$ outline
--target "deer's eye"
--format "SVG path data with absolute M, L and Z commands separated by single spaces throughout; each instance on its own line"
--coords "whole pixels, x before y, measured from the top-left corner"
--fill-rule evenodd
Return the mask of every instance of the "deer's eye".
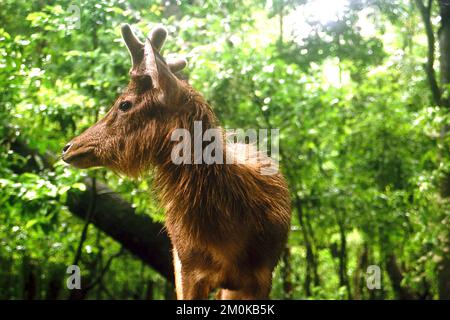
M 120 103 L 119 108 L 120 110 L 124 112 L 129 110 L 132 106 L 132 103 L 129 101 L 124 101 Z

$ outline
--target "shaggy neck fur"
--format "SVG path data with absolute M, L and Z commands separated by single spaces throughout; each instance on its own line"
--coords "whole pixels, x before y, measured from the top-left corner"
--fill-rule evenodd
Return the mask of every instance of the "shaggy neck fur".
M 228 240 L 223 237 L 228 236 L 242 224 L 250 226 L 256 230 L 263 228 L 264 220 L 268 218 L 260 212 L 277 211 L 280 201 L 289 208 L 289 198 L 272 199 L 274 194 L 279 194 L 280 190 L 287 191 L 284 181 L 278 174 L 271 176 L 261 176 L 260 171 L 261 163 L 245 164 L 186 164 L 176 165 L 171 162 L 170 151 L 174 144 L 170 139 L 170 129 L 165 135 L 161 156 L 154 165 L 156 169 L 155 186 L 166 211 L 166 224 L 169 228 L 169 235 L 172 231 L 176 233 L 180 230 L 170 230 L 170 228 L 183 228 L 189 239 L 183 239 L 187 241 L 209 243 L 222 243 Z M 202 121 L 202 129 L 217 128 L 217 121 L 210 107 L 199 94 L 192 90 L 186 109 L 190 111 L 174 120 L 174 124 L 171 129 L 182 128 L 188 129 L 193 137 L 193 127 L 194 121 Z M 234 149 L 227 146 L 222 135 L 223 157 L 228 153 L 237 154 Z M 284 227 L 289 225 L 288 215 L 280 215 L 280 226 Z M 250 157 L 256 157 L 256 149 L 249 148 Z
M 213 184 L 219 184 L 226 185 L 226 177 L 229 173 L 229 169 L 226 165 L 216 164 L 209 165 L 205 164 L 185 164 L 177 165 L 172 162 L 171 157 L 171 151 L 177 142 L 170 141 L 170 137 L 172 130 L 180 128 L 187 129 L 191 135 L 191 150 L 193 158 L 194 121 L 201 121 L 202 125 L 202 133 L 208 129 L 213 128 L 218 128 L 217 120 L 211 108 L 201 96 L 193 89 L 189 87 L 189 97 L 185 106 L 180 107 L 186 109 L 172 121 L 169 129 L 164 138 L 164 142 L 155 164 L 156 170 L 156 187 L 169 214 L 176 209 L 180 213 L 186 213 L 196 207 L 203 206 L 203 208 L 209 208 L 208 199 L 217 199 L 217 196 L 209 197 L 208 192 Z M 220 146 L 225 146 L 225 140 L 219 142 Z M 221 151 L 226 154 L 225 148 Z M 177 190 L 176 194 L 172 191 Z

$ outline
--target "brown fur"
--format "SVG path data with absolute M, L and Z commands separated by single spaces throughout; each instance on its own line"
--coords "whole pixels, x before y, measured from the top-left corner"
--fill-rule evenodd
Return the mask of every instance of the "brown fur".
M 134 75 L 127 89 L 102 120 L 71 141 L 70 147 L 63 156 L 64 160 L 78 167 L 105 166 L 132 177 L 138 177 L 151 168 L 155 168 L 155 186 L 166 211 L 166 226 L 173 245 L 178 298 L 189 299 L 206 299 L 211 289 L 222 288 L 217 297 L 224 299 L 249 299 L 268 298 L 271 286 L 272 274 L 287 239 L 291 216 L 289 193 L 282 174 L 262 175 L 259 170 L 271 160 L 258 155 L 255 148 L 249 147 L 250 154 L 245 164 L 172 164 L 170 153 L 176 143 L 170 139 L 173 129 L 186 128 L 193 134 L 193 121 L 202 121 L 203 131 L 219 126 L 211 108 L 197 92 L 185 82 L 176 78 L 161 56 L 156 53 L 157 71 L 157 86 L 154 73 L 152 79 L 144 75 Z M 226 143 L 225 136 L 220 144 L 224 155 L 237 152 L 235 147 Z M 132 101 L 133 107 L 125 113 L 117 108 L 122 101 Z

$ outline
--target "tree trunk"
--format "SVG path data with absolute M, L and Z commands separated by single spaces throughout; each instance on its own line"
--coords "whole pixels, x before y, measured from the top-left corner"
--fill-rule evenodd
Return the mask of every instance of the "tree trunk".
M 22 266 L 24 283 L 23 288 L 23 299 L 28 300 L 33 300 L 38 299 L 38 278 L 36 270 L 36 266 L 35 263 L 29 256 L 25 255 L 22 261 Z
M 284 296 L 285 299 L 292 299 L 293 297 L 292 271 L 291 264 L 291 254 L 289 246 L 286 246 L 282 254 L 282 258 L 281 259 L 283 263 L 282 265 L 281 274 L 283 286 Z
M 446 108 L 449 113 L 450 111 L 450 0 L 441 0 L 440 3 L 441 25 L 439 32 L 440 62 L 440 74 L 442 91 L 444 93 L 441 100 L 442 106 Z M 447 125 L 442 128 L 441 140 L 443 144 L 442 149 L 443 154 L 441 158 L 449 160 L 448 142 L 445 141 L 449 133 L 449 125 Z M 450 197 L 450 172 L 447 172 L 441 184 L 441 195 L 444 199 Z
M 428 40 L 428 60 L 426 69 L 428 78 L 433 95 L 435 104 L 450 112 L 450 0 L 438 0 L 440 18 L 440 26 L 438 34 L 439 47 L 440 77 L 440 88 L 438 87 L 433 66 L 434 56 L 434 33 L 432 27 L 431 17 L 433 0 L 428 0 L 428 6 L 425 7 L 423 0 L 416 0 L 417 7 L 419 8 L 425 27 Z M 443 249 L 443 257 L 442 261 L 438 266 L 438 290 L 440 299 L 450 299 L 450 234 L 448 234 L 441 246 Z M 440 143 L 440 163 L 448 162 L 450 158 L 450 147 L 448 141 L 448 137 L 450 129 L 448 124 L 444 124 L 441 130 Z M 450 171 L 447 169 L 442 175 L 440 183 L 440 194 L 441 198 L 445 203 L 450 197 Z M 444 212 L 443 219 L 447 218 Z M 446 204 L 443 204 L 444 209 Z
M 358 257 L 356 268 L 353 277 L 353 298 L 356 300 L 361 300 L 364 298 L 363 293 L 364 284 L 364 279 L 365 279 L 364 275 L 367 269 L 369 259 L 368 248 L 367 242 L 362 245 L 362 250 Z
M 418 298 L 411 292 L 406 288 L 401 285 L 403 278 L 402 270 L 401 272 L 399 265 L 398 267 L 396 256 L 392 254 L 388 254 L 385 258 L 386 260 L 385 265 L 386 263 L 386 270 L 390 279 L 393 289 L 399 299 L 404 300 L 410 300 Z
M 450 0 L 440 0 L 439 2 L 441 21 L 441 25 L 439 31 L 440 63 L 440 77 L 443 94 L 442 99 L 442 107 L 446 108 L 447 112 L 450 112 Z M 443 250 L 443 258 L 441 263 L 438 267 L 438 289 L 440 299 L 450 299 L 450 235 L 447 235 L 446 243 L 443 246 L 448 250 Z M 450 158 L 450 147 L 448 141 L 448 137 L 450 130 L 449 125 L 444 125 L 441 132 L 441 161 L 448 162 Z M 450 197 L 450 172 L 446 171 L 442 179 L 440 189 L 441 197 L 444 201 L 448 201 Z
M 345 286 L 347 293 L 347 299 L 352 299 L 352 297 L 350 285 L 347 272 L 347 242 L 345 231 L 345 229 L 342 220 L 338 223 L 340 238 L 339 261 L 339 278 L 340 286 Z
M 294 200 L 295 208 L 297 212 L 302 234 L 306 249 L 306 272 L 304 286 L 305 293 L 308 297 L 312 295 L 311 285 L 313 279 L 316 286 L 319 281 L 317 269 L 317 265 L 311 241 L 304 221 L 304 217 L 303 206 L 300 198 L 296 195 Z

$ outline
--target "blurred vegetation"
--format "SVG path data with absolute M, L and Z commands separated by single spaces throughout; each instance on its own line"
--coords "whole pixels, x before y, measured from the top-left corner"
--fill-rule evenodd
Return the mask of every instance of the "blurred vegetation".
M 85 223 L 71 214 L 66 205 L 67 193 L 72 190 L 84 190 L 83 177 L 90 176 L 98 178 L 135 206 L 138 212 L 162 222 L 163 215 L 150 188 L 151 177 L 132 182 L 102 169 L 85 171 L 73 169 L 58 161 L 52 167 L 37 171 L 28 170 L 26 159 L 12 148 L 13 141 L 22 141 L 42 154 L 59 154 L 62 146 L 104 114 L 128 81 L 129 57 L 120 37 L 119 24 L 128 23 L 147 33 L 157 23 L 167 25 L 170 35 L 164 51 L 185 55 L 189 62 L 186 74 L 191 84 L 208 99 L 225 128 L 281 128 L 281 168 L 288 180 L 293 200 L 293 224 L 288 246 L 276 271 L 271 297 L 278 299 L 383 299 L 410 298 L 435 299 L 444 297 L 440 282 L 450 280 L 439 276 L 449 255 L 450 205 L 440 190 L 440 179 L 450 171 L 449 138 L 442 139 L 442 128 L 450 124 L 448 107 L 434 100 L 423 64 L 427 62 L 428 46 L 423 20 L 414 0 L 345 0 L 329 21 L 321 19 L 323 7 L 316 15 L 304 16 L 315 0 L 174 1 L 122 0 L 0 0 L 0 299 L 64 299 L 72 297 L 65 285 L 67 268 L 74 260 Z M 102 277 L 84 298 L 91 299 L 164 299 L 173 297 L 171 284 L 93 225 L 87 231 L 79 262 L 84 280 Z M 369 290 L 366 285 L 366 270 L 372 264 L 382 269 L 381 290 Z M 439 28 L 438 0 L 430 12 L 433 29 Z

